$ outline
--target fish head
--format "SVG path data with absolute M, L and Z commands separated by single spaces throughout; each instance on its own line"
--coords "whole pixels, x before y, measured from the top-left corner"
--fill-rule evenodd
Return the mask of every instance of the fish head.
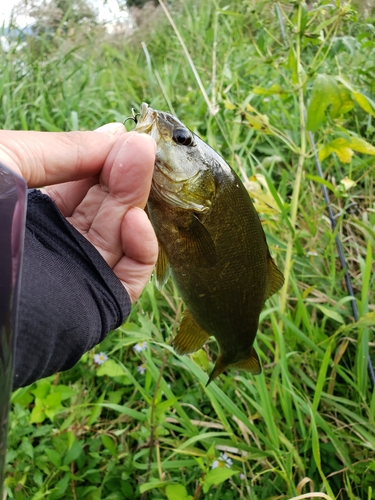
M 206 150 L 208 146 L 173 115 L 152 109 L 148 104 L 142 102 L 140 114 L 137 121 L 136 132 L 145 133 L 153 137 L 157 145 L 156 158 L 152 184 L 152 191 L 171 205 L 186 209 L 204 213 L 208 213 L 211 207 L 213 197 L 215 193 L 215 182 L 210 169 L 212 165 Z

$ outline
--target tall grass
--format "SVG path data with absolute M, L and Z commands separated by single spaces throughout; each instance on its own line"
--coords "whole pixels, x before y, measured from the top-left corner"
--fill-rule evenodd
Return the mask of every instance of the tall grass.
M 156 24 L 134 33 L 132 40 L 98 39 L 93 32 L 62 39 L 56 35 L 52 45 L 47 39 L 28 40 L 26 47 L 3 54 L 4 70 L 0 75 L 1 123 L 3 128 L 49 130 L 92 129 L 108 121 L 122 120 L 143 101 L 174 113 L 227 159 L 250 186 L 258 204 L 272 253 L 286 277 L 287 287 L 268 302 L 262 314 L 257 344 L 264 370 L 259 377 L 231 371 L 206 388 L 207 374 L 217 351 L 215 341 L 195 355 L 178 357 L 169 344 L 177 329 L 183 306 L 171 281 L 161 292 L 149 283 L 126 323 L 108 337 L 96 351 L 105 351 L 110 359 L 98 368 L 90 352 L 71 370 L 14 392 L 6 484 L 7 498 L 137 499 L 248 499 L 252 500 L 312 498 L 375 499 L 375 393 L 367 377 L 368 354 L 374 362 L 374 242 L 375 236 L 374 173 L 371 149 L 364 146 L 365 153 L 354 152 L 348 164 L 334 153 L 323 160 L 324 180 L 318 179 L 306 129 L 305 108 L 311 116 L 312 90 L 318 74 L 342 78 L 353 91 L 338 83 L 341 107 L 335 116 L 329 106 L 314 131 L 318 149 L 338 138 L 358 137 L 371 144 L 375 112 L 369 99 L 375 95 L 373 20 L 362 20 L 348 5 L 322 2 L 311 9 L 300 3 L 279 3 L 282 25 L 271 2 L 177 2 L 167 8 L 175 26 L 159 11 Z M 335 234 L 342 239 L 361 319 L 355 324 L 335 246 Z M 326 183 L 337 218 L 336 234 L 331 232 L 320 183 Z M 358 183 L 348 190 L 341 181 L 346 177 Z M 226 468 L 222 452 L 233 461 Z M 146 349 L 138 353 L 132 347 L 137 344 Z M 224 467 L 211 468 L 216 459 Z M 201 91 L 194 68 L 205 89 Z

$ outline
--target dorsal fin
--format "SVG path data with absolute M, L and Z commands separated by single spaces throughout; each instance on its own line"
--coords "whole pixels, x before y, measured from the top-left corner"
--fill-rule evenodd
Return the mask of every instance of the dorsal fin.
M 269 284 L 267 294 L 267 299 L 275 293 L 283 286 L 284 282 L 284 277 L 281 271 L 280 271 L 270 255 L 269 254 L 268 259 Z

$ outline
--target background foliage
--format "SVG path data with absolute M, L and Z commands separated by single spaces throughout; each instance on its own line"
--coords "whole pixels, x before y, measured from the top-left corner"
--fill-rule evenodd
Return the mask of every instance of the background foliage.
M 93 11 L 63 9 L 47 29 L 40 29 L 40 16 L 32 35 L 15 38 L 2 56 L 4 63 L 0 78 L 0 123 L 3 128 L 57 131 L 62 130 L 93 129 L 109 121 L 121 121 L 144 100 L 155 108 L 171 111 L 223 155 L 242 176 L 261 214 L 271 251 L 286 277 L 286 286 L 265 305 L 257 341 L 264 370 L 258 377 L 232 371 L 206 388 L 207 375 L 217 354 L 215 341 L 192 357 L 177 357 L 169 345 L 180 318 L 183 305 L 170 281 L 162 292 L 149 283 L 126 324 L 111 334 L 94 352 L 108 358 L 102 365 L 90 352 L 71 370 L 38 382 L 13 394 L 6 485 L 7 499 L 166 499 L 248 499 L 252 500 L 306 498 L 375 499 L 375 394 L 367 375 L 368 354 L 374 364 L 374 268 L 373 253 L 375 234 L 374 169 L 375 19 L 361 15 L 346 2 L 291 2 L 198 0 L 186 2 L 178 1 L 157 7 L 150 3 L 132 15 L 137 24 L 133 31 L 118 26 L 110 33 L 96 21 Z M 342 239 L 361 319 L 355 324 L 342 271 L 337 259 L 335 235 Z M 337 229 L 332 233 L 321 188 L 326 185 L 336 218 Z M 317 177 L 310 130 L 314 135 L 325 178 Z

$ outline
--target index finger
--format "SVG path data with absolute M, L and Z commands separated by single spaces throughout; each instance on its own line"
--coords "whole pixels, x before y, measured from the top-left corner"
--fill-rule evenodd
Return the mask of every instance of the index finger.
M 103 131 L 51 132 L 23 131 L 12 131 L 4 130 L 0 131 L 0 158 L 4 164 L 22 176 L 26 181 L 29 187 L 38 187 L 91 177 L 99 173 L 117 137 L 127 131 L 121 123 L 115 123 Z

